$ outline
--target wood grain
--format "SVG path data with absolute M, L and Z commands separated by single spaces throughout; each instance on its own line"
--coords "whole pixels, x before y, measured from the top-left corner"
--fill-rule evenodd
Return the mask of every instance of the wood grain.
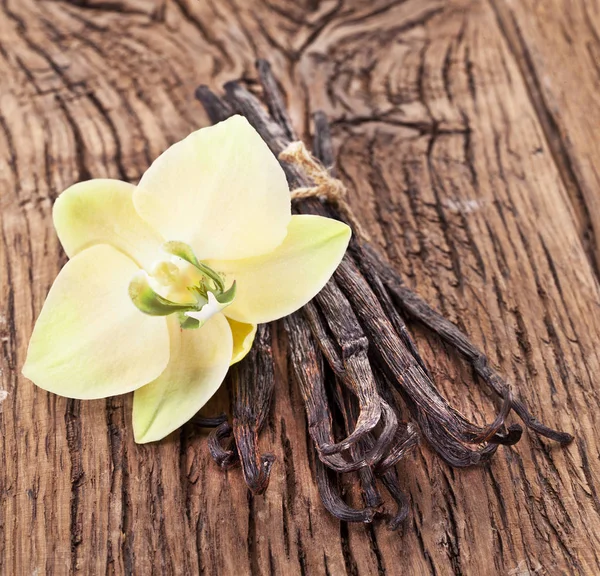
M 541 2 L 527 0 L 523 2 L 505 1 L 493 3 L 499 26 L 526 82 L 530 99 L 539 116 L 548 144 L 576 212 L 576 223 L 582 242 L 598 274 L 600 251 L 598 240 L 600 233 L 600 210 L 598 190 L 600 183 L 600 174 L 595 166 L 600 150 L 595 128 L 600 114 L 600 99 L 597 92 L 600 82 L 600 69 L 598 65 L 600 53 L 600 4 L 595 1 L 580 0 L 572 2 L 557 1 Z
M 8 393 L 0 408 L 0 574 L 37 574 L 596 574 L 600 568 L 599 431 L 598 395 L 600 316 L 596 273 L 599 197 L 593 162 L 597 156 L 594 129 L 597 74 L 592 57 L 600 15 L 594 2 L 479 0 L 346 0 L 293 2 L 289 0 L 116 0 L 4 0 L 0 5 L 0 296 L 1 388 Z M 308 137 L 312 111 L 322 107 L 332 120 L 340 176 L 352 190 L 352 205 L 410 285 L 470 334 L 548 424 L 576 433 L 576 443 L 563 450 L 528 434 L 516 448 L 500 450 L 490 466 L 453 472 L 424 446 L 398 469 L 412 503 L 410 527 L 402 537 L 384 527 L 338 524 L 322 509 L 316 489 L 312 454 L 299 395 L 287 369 L 285 332 L 278 326 L 272 340 L 276 362 L 276 403 L 261 440 L 261 449 L 276 456 L 269 489 L 263 497 L 249 497 L 238 469 L 222 474 L 209 459 L 205 435 L 189 426 L 157 445 L 135 446 L 130 425 L 131 397 L 78 403 L 44 393 L 20 376 L 29 336 L 46 294 L 65 258 L 51 226 L 51 205 L 58 192 L 77 180 L 106 176 L 136 181 L 162 149 L 208 121 L 192 96 L 198 82 L 216 87 L 233 78 L 254 78 L 254 58 L 268 55 L 286 92 L 294 125 Z M 481 423 L 493 413 L 487 395 L 439 340 L 415 326 L 417 341 L 441 388 L 453 404 Z M 226 387 L 207 409 L 207 413 L 229 408 Z

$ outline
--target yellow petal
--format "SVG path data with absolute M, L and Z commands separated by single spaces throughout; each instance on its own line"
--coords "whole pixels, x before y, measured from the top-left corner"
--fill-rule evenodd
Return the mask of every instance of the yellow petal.
M 118 180 L 96 179 L 75 184 L 63 192 L 56 201 L 53 208 L 53 216 L 55 228 L 67 255 L 71 257 L 92 245 L 109 244 L 128 255 L 140 265 L 148 270 L 158 255 L 163 240 L 138 214 L 133 205 L 132 197 L 135 186 Z
M 248 323 L 238 322 L 230 318 L 227 318 L 233 335 L 233 352 L 230 364 L 235 364 L 243 359 L 251 349 L 256 333 L 257 325 Z
M 134 306 L 128 295 L 129 281 L 139 268 L 132 260 L 108 245 L 98 245 L 85 250 L 70 260 L 56 278 L 36 323 L 30 342 L 23 374 L 41 388 L 63 396 L 84 399 L 100 398 L 130 392 L 156 378 L 167 366 L 169 358 L 169 338 L 165 318 L 146 316 Z
M 229 366 L 233 347 L 231 331 L 226 319 L 221 313 L 213 317 L 200 328 L 191 330 L 182 330 L 176 317 L 170 316 L 167 321 L 171 340 L 171 361 L 165 370 L 156 380 L 135 391 L 133 409 L 133 426 L 136 443 L 144 443 L 159 440 L 184 424 L 210 399 L 223 382 Z
M 230 259 L 244 258 L 270 252 L 283 241 L 291 215 L 289 192 L 285 176 L 277 160 L 257 133 L 243 117 L 235 116 L 214 126 L 198 130 L 169 148 L 154 162 L 143 176 L 134 194 L 134 203 L 139 213 L 169 241 L 181 241 L 191 246 L 200 261 L 209 258 Z
M 229 317 L 239 322 L 258 323 L 269 322 L 287 315 L 297 310 L 317 294 L 329 279 L 339 264 L 346 250 L 351 234 L 350 228 L 345 224 L 336 220 L 310 215 L 297 215 L 292 217 L 284 242 L 270 254 L 252 258 L 228 261 L 209 260 L 206 264 L 226 276 L 226 282 L 237 281 L 237 291 L 235 301 L 223 312 Z

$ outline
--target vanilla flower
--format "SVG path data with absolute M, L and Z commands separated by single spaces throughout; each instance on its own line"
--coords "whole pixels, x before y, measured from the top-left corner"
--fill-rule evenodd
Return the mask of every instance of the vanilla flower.
M 349 227 L 339 221 L 311 215 L 292 215 L 288 185 L 280 165 L 261 138 L 242 116 L 235 116 L 215 126 L 199 130 L 169 148 L 149 167 L 137 186 L 116 180 L 100 179 L 75 184 L 60 195 L 53 208 L 54 227 L 70 260 L 55 279 L 32 334 L 23 374 L 45 390 L 70 398 L 95 399 L 134 391 L 133 426 L 136 442 L 158 441 L 190 419 L 220 387 L 230 365 L 242 359 L 252 345 L 257 323 L 269 322 L 290 314 L 308 302 L 327 282 L 344 255 L 351 233 Z

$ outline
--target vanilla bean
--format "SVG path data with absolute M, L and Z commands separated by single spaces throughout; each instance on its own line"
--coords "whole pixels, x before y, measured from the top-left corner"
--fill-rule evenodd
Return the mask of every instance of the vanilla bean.
M 195 415 L 191 420 L 191 423 L 199 427 L 208 428 L 215 428 L 227 421 L 227 416 L 223 413 L 217 416 L 209 417 L 203 416 L 199 414 Z
M 486 357 L 454 326 L 403 285 L 401 277 L 368 242 L 353 239 L 349 250 L 332 278 L 310 304 L 284 320 L 290 343 L 290 364 L 300 388 L 308 421 L 308 429 L 316 448 L 316 473 L 320 494 L 327 509 L 338 518 L 349 521 L 370 522 L 380 505 L 381 499 L 375 479 L 379 478 L 399 507 L 389 525 L 393 529 L 401 525 L 408 513 L 408 500 L 400 488 L 395 464 L 417 445 L 419 435 L 413 424 L 399 423 L 400 398 L 418 425 L 422 434 L 443 460 L 456 467 L 468 466 L 488 460 L 501 444 L 513 444 L 519 440 L 523 429 L 517 424 L 506 427 L 506 418 L 513 409 L 530 429 L 564 444 L 572 439 L 571 435 L 550 429 L 533 418 L 522 402 L 514 398 L 508 386 L 489 366 Z M 404 315 L 423 323 L 464 356 L 478 375 L 503 402 L 492 424 L 480 426 L 471 422 L 451 406 L 436 388 L 431 374 L 405 324 Z M 257 98 L 236 81 L 225 84 L 225 99 L 221 99 L 205 87 L 199 87 L 196 94 L 213 122 L 222 120 L 234 113 L 244 114 L 276 156 L 292 141 L 297 140 L 282 93 L 267 61 L 259 60 L 257 68 L 269 114 Z M 233 369 L 236 449 L 227 421 L 220 424 L 209 435 L 210 452 L 224 468 L 236 464 L 239 448 L 247 482 L 258 491 L 264 490 L 261 474 L 268 473 L 271 463 L 260 459 L 256 445 L 257 419 L 263 405 L 262 396 L 250 392 L 244 365 Z M 336 491 L 331 471 L 358 472 L 366 508 L 360 511 L 349 507 Z M 335 174 L 333 149 L 327 118 L 318 111 L 314 116 L 316 157 Z M 293 205 L 300 213 L 340 218 L 339 209 L 316 198 L 304 198 Z M 310 187 L 314 184 L 297 165 L 281 162 L 291 188 Z M 333 392 L 340 411 L 332 410 L 327 392 L 331 373 L 324 370 L 324 357 L 336 377 Z M 251 371 L 254 385 L 266 377 L 266 368 L 262 366 Z M 336 441 L 332 424 L 339 424 L 343 420 L 345 438 Z
M 361 486 L 364 501 L 367 507 L 377 510 L 379 510 L 383 504 L 383 500 L 376 485 L 372 468 L 369 465 L 361 468 L 357 471 Z M 358 410 L 351 411 L 349 407 L 350 403 L 356 406 L 356 400 L 348 396 L 337 377 L 333 389 L 336 402 L 343 418 L 346 432 L 348 434 L 356 428 L 357 414 Z M 358 460 L 364 457 L 365 453 L 368 452 L 367 445 L 364 437 L 351 447 L 350 452 L 353 459 Z M 373 447 L 374 441 L 369 447 Z
M 487 357 L 452 323 L 434 309 L 416 294 L 404 286 L 402 279 L 389 264 L 385 263 L 380 255 L 374 248 L 367 245 L 363 247 L 363 269 L 375 269 L 399 307 L 415 320 L 426 326 L 457 351 L 469 362 L 479 377 L 502 399 L 510 398 L 511 407 L 519 416 L 526 426 L 540 435 L 556 441 L 563 445 L 570 443 L 574 439 L 571 434 L 552 429 L 538 421 L 528 410 L 523 402 L 511 395 L 509 386 L 489 365 Z
M 418 444 L 418 434 L 413 425 L 409 423 L 403 432 L 398 434 L 401 440 L 396 446 L 391 449 L 388 457 L 376 467 L 377 476 L 396 503 L 396 512 L 391 517 L 388 524 L 391 531 L 396 530 L 402 526 L 409 513 L 409 503 L 408 498 L 400 487 L 397 472 L 394 465 Z M 356 403 L 349 398 L 338 388 L 339 392 L 336 398 L 340 404 L 343 400 L 345 403 L 342 408 L 344 419 L 349 427 L 353 427 L 356 416 Z M 366 502 L 374 502 L 376 497 L 373 493 L 375 487 L 371 485 L 374 479 L 373 472 L 369 469 L 370 475 L 361 475 L 361 483 Z M 358 445 L 364 450 L 370 450 L 375 442 L 371 434 L 367 434 Z M 392 399 L 387 397 L 388 402 L 392 403 Z
M 351 378 L 349 387 L 353 387 L 356 379 L 362 376 L 356 372 L 369 362 L 366 353 L 366 338 L 361 335 L 359 340 L 347 340 L 346 350 L 351 350 L 345 354 L 351 357 L 350 361 L 346 361 L 343 350 L 328 334 L 318 309 L 310 302 L 303 311 L 309 323 L 311 330 L 325 357 L 337 376 L 343 379 Z M 374 428 L 380 420 L 381 414 L 381 405 L 374 387 L 365 390 L 357 386 L 358 390 L 357 396 L 361 410 L 360 416 L 355 429 L 348 431 L 348 436 L 343 440 L 322 451 L 326 454 L 338 452 L 348 449 L 359 440 L 360 436 Z M 357 357 L 364 354 L 362 358 Z
M 227 103 L 216 95 L 205 85 L 199 85 L 195 92 L 195 96 L 202 104 L 211 122 L 215 124 L 229 118 L 233 113 L 231 109 Z
M 338 284 L 347 298 L 351 299 L 355 310 L 380 358 L 393 376 L 392 382 L 412 401 L 408 404 L 413 410 L 414 416 L 422 425 L 423 433 L 442 458 L 454 466 L 467 466 L 487 460 L 497 448 L 497 444 L 492 444 L 476 450 L 469 449 L 465 444 L 473 443 L 475 438 L 487 435 L 487 427 L 481 428 L 469 422 L 448 404 L 437 391 L 395 332 L 370 287 L 359 271 L 348 252 L 344 257 L 332 280 L 324 287 L 319 296 L 322 300 L 333 283 Z M 256 97 L 236 82 L 230 82 L 225 85 L 227 99 L 233 109 L 244 114 L 274 152 L 278 154 L 289 143 L 282 128 L 273 121 L 262 108 Z M 327 216 L 332 214 L 317 200 L 311 197 L 298 203 L 304 212 Z M 288 166 L 288 177 L 292 185 L 305 185 L 310 184 L 295 166 Z M 329 309 L 327 319 L 335 317 L 335 311 Z
M 368 507 L 361 509 L 354 509 L 344 502 L 338 492 L 334 489 L 331 477 L 332 472 L 327 468 L 319 458 L 315 458 L 315 464 L 317 484 L 321 499 L 325 507 L 333 516 L 342 521 L 368 523 L 372 522 L 373 518 L 377 511 Z
M 265 323 L 258 326 L 254 344 L 246 357 L 231 369 L 233 389 L 233 431 L 245 481 L 249 489 L 256 495 L 264 493 L 268 486 L 271 469 L 275 459 L 272 454 L 259 455 L 258 436 L 268 416 L 274 389 L 274 368 L 271 344 L 271 327 Z
M 339 352 L 331 367 L 335 369 L 341 365 L 343 370 L 337 374 L 345 385 L 357 398 L 360 410 L 355 430 L 350 433 L 355 440 L 375 427 L 383 415 L 384 429 L 378 440 L 375 452 L 367 457 L 367 462 L 374 462 L 380 459 L 395 435 L 397 421 L 394 413 L 378 394 L 375 381 L 368 357 L 368 342 L 350 304 L 335 282 L 331 282 L 317 295 L 316 301 L 320 308 L 325 311 L 324 318 L 337 343 Z M 319 315 L 312 312 L 314 308 L 310 307 L 304 311 L 311 320 L 311 325 L 316 326 L 319 322 Z M 328 340 L 324 348 L 330 355 L 333 348 Z M 323 335 L 326 329 L 322 326 L 312 333 Z M 317 342 L 321 345 L 321 341 L 318 337 Z
M 239 458 L 233 437 L 233 430 L 228 422 L 225 421 L 213 429 L 209 435 L 208 442 L 209 453 L 217 465 L 223 470 L 227 470 L 239 464 Z
M 280 90 L 279 90 L 276 79 L 272 73 L 270 64 L 267 60 L 261 59 L 257 59 L 256 66 L 259 76 L 260 82 L 264 90 L 265 101 L 269 110 L 270 114 L 277 123 L 284 131 L 288 139 L 292 140 L 296 138 L 294 130 L 285 104 Z
M 296 313 L 284 318 L 284 324 L 290 343 L 290 351 L 291 365 L 300 389 L 303 399 L 308 422 L 308 430 L 316 446 L 319 459 L 332 469 L 339 472 L 352 472 L 368 464 L 364 460 L 354 461 L 345 460 L 340 453 L 331 453 L 330 447 L 336 444 L 332 430 L 332 419 L 325 388 L 324 374 L 321 354 L 313 342 L 312 335 L 309 325 L 301 314 Z
M 361 268 L 361 270 L 369 282 L 375 294 L 391 323 L 394 329 L 403 342 L 410 353 L 417 362 L 427 377 L 433 382 L 433 377 L 428 367 L 420 354 L 412 337 L 408 331 L 404 320 L 394 306 L 388 294 L 379 277 L 375 274 L 373 274 L 373 270 Z M 352 242 L 354 248 L 358 243 Z
M 419 439 L 419 435 L 414 424 L 409 423 L 404 430 L 398 431 L 396 441 L 391 447 L 385 459 L 377 463 L 376 470 L 378 474 L 383 473 L 394 466 L 417 446 Z

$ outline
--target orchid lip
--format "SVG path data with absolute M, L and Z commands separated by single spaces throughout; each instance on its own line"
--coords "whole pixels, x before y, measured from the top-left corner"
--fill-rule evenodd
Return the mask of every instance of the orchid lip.
M 199 261 L 190 247 L 182 242 L 168 242 L 162 245 L 164 258 L 156 260 L 152 265 L 150 273 L 142 270 L 138 271 L 131 281 L 129 287 L 130 298 L 139 310 L 146 314 L 157 316 L 166 316 L 177 313 L 182 328 L 199 328 L 214 315 L 221 312 L 235 300 L 236 286 L 235 280 L 226 291 L 224 281 L 221 275 L 206 264 Z

